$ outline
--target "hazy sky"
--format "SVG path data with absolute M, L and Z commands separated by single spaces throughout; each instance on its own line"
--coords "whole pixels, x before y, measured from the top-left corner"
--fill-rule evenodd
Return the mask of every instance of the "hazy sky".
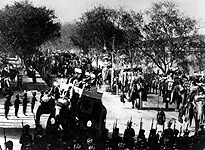
M 120 6 L 122 6 L 127 9 L 131 9 L 137 12 L 141 10 L 142 11 L 146 9 L 151 7 L 152 2 L 157 2 L 162 1 L 164 0 L 28 0 L 32 2 L 33 2 L 34 6 L 45 6 L 48 8 L 54 9 L 56 14 L 62 23 L 67 22 L 73 21 L 75 19 L 79 18 L 81 15 L 83 13 L 97 5 L 102 4 L 111 8 L 117 8 Z M 171 0 L 174 2 L 179 6 L 179 9 L 187 15 L 201 21 L 202 22 L 204 22 L 204 27 L 205 25 L 205 0 Z M 15 1 L 13 0 L 0 0 L 0 8 L 4 7 L 7 4 L 11 4 Z M 14 0 L 17 1 L 21 1 L 19 0 Z

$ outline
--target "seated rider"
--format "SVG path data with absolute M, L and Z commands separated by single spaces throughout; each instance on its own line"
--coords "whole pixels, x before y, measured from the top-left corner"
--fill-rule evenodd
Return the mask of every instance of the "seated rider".
M 77 81 L 79 82 L 82 81 L 83 77 L 82 73 L 82 69 L 76 68 L 75 68 L 74 72 L 75 70 L 75 72 L 73 76 L 74 77 L 72 77 L 67 80 L 67 84 L 72 83 L 76 80 Z
M 49 96 L 53 96 L 55 98 L 53 99 L 57 99 L 56 100 L 60 98 L 60 89 L 58 83 L 55 81 L 53 84 L 53 85 L 49 93 Z

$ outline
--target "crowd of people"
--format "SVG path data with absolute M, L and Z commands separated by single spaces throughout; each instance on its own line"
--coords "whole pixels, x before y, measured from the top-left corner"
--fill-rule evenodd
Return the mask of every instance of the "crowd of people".
M 111 149 L 115 150 L 122 149 L 149 149 L 153 150 L 162 149 L 199 149 L 204 147 L 203 141 L 205 140 L 204 124 L 199 124 L 199 129 L 197 129 L 194 136 L 189 136 L 189 131 L 180 131 L 175 128 L 171 128 L 173 122 L 169 121 L 165 130 L 165 115 L 162 109 L 158 112 L 157 123 L 163 127 L 163 131 L 159 132 L 151 126 L 149 137 L 145 138 L 145 130 L 140 127 L 139 133 L 137 135 L 132 127 L 132 122 L 130 119 L 127 123 L 127 127 L 123 135 L 120 135 L 116 122 L 110 136 L 108 129 L 104 129 L 101 133 L 97 135 L 95 129 L 89 125 L 82 129 L 78 123 L 71 127 L 66 128 L 66 130 L 61 127 L 58 118 L 51 118 L 49 123 L 44 130 L 40 124 L 36 124 L 34 135 L 29 132 L 30 128 L 28 124 L 23 126 L 23 130 L 20 138 L 21 150 L 34 149 L 39 150 L 43 149 L 54 150 L 60 149 L 64 150 L 71 149 L 81 149 L 98 150 Z M 165 77 L 157 74 L 151 75 L 147 77 L 143 74 L 142 69 L 138 68 L 135 70 L 129 70 L 123 69 L 118 73 L 114 73 L 113 85 L 111 90 L 119 90 L 115 93 L 120 93 L 123 103 L 125 98 L 132 103 L 133 108 L 139 108 L 137 99 L 139 99 L 139 91 L 143 91 L 145 96 L 142 101 L 146 101 L 146 95 L 149 93 L 153 93 L 158 94 L 163 97 L 163 102 L 167 105 L 172 103 L 176 103 L 176 111 L 181 111 L 188 103 L 192 102 L 191 93 L 196 90 L 195 94 L 201 92 L 205 94 L 202 87 L 199 83 L 204 83 L 204 78 L 198 78 L 184 75 L 184 74 L 177 75 L 173 73 L 168 73 Z M 76 61 L 73 65 L 74 61 L 70 62 L 70 55 L 67 60 L 64 55 L 62 59 L 57 57 L 49 63 L 52 67 L 49 66 L 49 70 L 46 69 L 46 66 L 43 67 L 45 71 L 49 71 L 48 75 L 52 74 L 56 77 L 64 78 L 68 79 L 66 83 L 70 83 L 76 80 L 79 82 L 78 86 L 87 85 L 88 89 L 92 86 L 100 85 L 98 81 L 102 80 L 102 84 L 111 83 L 110 75 L 106 69 L 102 69 L 100 79 L 92 69 L 88 67 L 90 65 L 83 65 L 83 61 L 79 61 L 80 68 L 76 68 Z M 10 107 L 14 105 L 15 111 L 15 116 L 18 117 L 19 104 L 22 104 L 23 108 L 23 114 L 26 115 L 27 105 L 30 101 L 28 100 L 27 93 L 25 92 L 21 101 L 19 97 L 19 94 L 15 95 L 15 100 L 13 104 L 11 102 L 12 93 L 6 96 L 5 107 L 5 118 L 9 120 L 8 115 Z M 31 112 L 34 113 L 35 102 L 37 101 L 35 92 L 32 92 L 33 96 L 31 102 Z M 41 64 L 37 63 L 33 66 L 36 67 Z M 198 87 L 194 90 L 190 87 Z M 44 59 L 43 61 L 49 61 Z
M 30 130 L 30 126 L 27 124 L 23 126 L 22 134 L 21 134 L 19 142 L 21 145 L 21 150 L 84 150 L 145 150 L 160 150 L 164 149 L 169 150 L 202 150 L 205 146 L 204 139 L 205 141 L 205 130 L 203 125 L 201 125 L 199 130 L 192 136 L 189 136 L 189 130 L 181 131 L 175 128 L 175 123 L 172 119 L 167 123 L 167 127 L 164 127 L 166 121 L 162 120 L 157 122 L 158 126 L 163 126 L 163 131 L 157 131 L 157 128 L 153 128 L 153 121 L 150 131 L 149 136 L 145 138 L 145 131 L 142 127 L 142 122 L 140 122 L 140 128 L 137 134 L 132 125 L 132 119 L 128 120 L 127 124 L 127 128 L 124 130 L 124 134 L 120 134 L 117 125 L 117 120 L 113 125 L 113 130 L 110 134 L 108 129 L 103 130 L 103 131 L 100 135 L 96 135 L 92 128 L 88 124 L 87 128 L 82 129 L 77 126 L 71 130 L 66 132 L 62 130 L 59 124 L 57 119 L 51 118 L 51 124 L 44 129 L 41 125 L 36 126 L 35 130 L 33 135 Z M 12 150 L 13 144 L 10 143 L 13 141 L 8 141 L 6 144 L 8 149 Z M 159 114 L 163 110 L 161 109 L 158 113 L 157 118 Z
M 165 123 L 166 117 L 163 109 L 160 109 L 157 116 L 156 115 L 158 125 L 162 126 L 163 130 L 158 132 L 157 128 L 155 129 L 151 127 L 149 136 L 145 138 L 145 130 L 141 126 L 138 134 L 132 127 L 132 120 L 130 119 L 127 123 L 127 127 L 125 130 L 123 135 L 120 135 L 119 130 L 117 126 L 117 121 L 113 127 L 113 131 L 110 133 L 108 129 L 104 129 L 101 134 L 96 135 L 95 129 L 88 124 L 86 128 L 80 128 L 79 124 L 75 124 L 73 128 L 68 127 L 67 130 L 63 129 L 63 131 L 58 119 L 59 118 L 51 118 L 50 123 L 46 128 L 42 128 L 40 124 L 36 126 L 35 130 L 34 135 L 29 132 L 30 127 L 28 124 L 23 126 L 23 130 L 20 138 L 21 150 L 32 149 L 36 149 L 40 150 L 43 149 L 54 150 L 63 149 L 61 150 L 76 149 L 102 150 L 109 149 L 117 150 L 124 149 L 140 149 L 138 150 L 145 149 L 153 150 L 162 149 L 181 149 L 179 150 L 188 149 L 192 150 L 204 148 L 205 133 L 203 124 L 201 124 L 199 129 L 196 132 L 194 136 L 189 136 L 190 131 L 186 130 L 182 131 L 175 128 L 175 123 L 171 120 L 167 123 L 167 127 L 165 129 Z M 80 78 L 82 73 L 79 69 L 75 69 L 76 76 L 73 76 L 73 78 L 69 78 L 68 82 L 72 82 L 72 80 L 78 79 L 78 81 L 82 81 Z M 20 103 L 19 96 L 20 95 L 16 95 L 16 99 L 14 103 L 18 103 L 15 107 L 15 114 L 18 118 L 18 105 Z M 28 102 L 27 94 L 24 94 L 23 103 L 25 103 L 23 110 L 24 115 L 26 115 L 26 106 Z M 12 97 L 8 96 L 5 105 L 5 117 L 7 117 L 8 111 L 6 108 L 6 104 L 11 105 L 10 98 Z M 36 98 L 36 93 L 33 93 L 32 104 L 35 104 Z M 35 105 L 31 105 L 31 112 L 33 109 Z M 174 126 L 174 128 L 171 127 Z

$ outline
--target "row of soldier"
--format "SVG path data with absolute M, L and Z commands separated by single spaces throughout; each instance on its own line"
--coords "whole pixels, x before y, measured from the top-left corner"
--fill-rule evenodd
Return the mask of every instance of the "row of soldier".
M 153 127 L 153 119 L 152 122 L 150 132 L 147 138 L 145 136 L 145 131 L 142 126 L 142 118 L 140 122 L 138 135 L 132 126 L 132 118 L 127 123 L 127 127 L 124 131 L 123 135 L 119 134 L 119 129 L 117 126 L 117 119 L 113 126 L 113 131 L 109 137 L 109 130 L 107 129 L 104 130 L 101 135 L 97 136 L 95 134 L 89 123 L 88 123 L 87 127 L 82 130 L 76 126 L 75 130 L 68 131 L 70 130 L 63 131 L 59 125 L 57 119 L 51 118 L 51 124 L 44 129 L 41 125 L 36 126 L 33 135 L 30 130 L 30 126 L 27 124 L 23 126 L 22 134 L 19 141 L 21 145 L 21 150 L 31 150 L 29 149 L 38 150 L 75 150 L 79 149 L 84 150 L 84 149 L 93 150 L 128 150 L 134 150 L 132 149 L 141 150 L 158 150 L 163 149 L 184 150 L 201 149 L 205 147 L 204 143 L 205 137 L 205 132 L 204 127 L 205 126 L 201 125 L 199 130 L 193 136 L 189 136 L 190 131 L 186 130 L 183 131 L 176 129 L 174 120 L 168 120 L 166 129 L 164 129 L 165 121 L 160 122 L 158 118 L 159 113 L 164 110 L 161 109 L 158 113 L 157 117 L 157 121 L 156 128 Z M 161 125 L 163 130 L 156 129 Z
M 36 92 L 32 92 L 32 96 L 31 101 L 29 101 L 27 94 L 27 92 L 24 92 L 22 100 L 20 100 L 20 95 L 18 94 L 15 95 L 15 99 L 13 104 L 12 105 L 11 98 L 12 100 L 12 95 L 8 95 L 6 96 L 6 100 L 4 104 L 5 114 L 5 118 L 8 119 L 9 119 L 8 116 L 10 108 L 10 107 L 14 105 L 15 111 L 15 117 L 19 118 L 18 113 L 20 105 L 21 103 L 23 107 L 23 113 L 26 117 L 27 113 L 26 115 L 27 110 L 27 106 L 29 102 L 31 103 L 31 113 L 34 113 L 34 110 L 35 104 L 37 100 L 36 96 Z

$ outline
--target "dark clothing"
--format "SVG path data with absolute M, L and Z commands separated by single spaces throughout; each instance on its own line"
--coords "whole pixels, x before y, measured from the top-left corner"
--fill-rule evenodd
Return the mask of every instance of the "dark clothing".
M 2 70 L 1 77 L 4 78 L 9 77 L 9 72 L 5 70 Z
M 148 138 L 148 145 L 150 150 L 158 150 L 159 149 L 159 145 L 158 140 L 159 140 L 159 136 L 160 135 L 156 134 L 156 130 L 153 130 L 153 128 L 150 132 L 150 134 Z M 151 132 L 154 131 L 154 133 Z
M 119 135 L 114 135 L 113 137 L 112 135 L 111 142 L 111 148 L 114 150 L 118 150 L 119 149 L 118 145 L 120 142 L 121 144 L 123 140 L 122 139 Z
M 47 126 L 46 131 L 46 136 L 49 144 L 55 145 L 57 141 L 60 137 L 60 133 L 58 129 L 58 125 L 56 124 L 49 124 L 51 125 Z
M 16 98 L 16 99 L 14 103 L 15 112 L 15 116 L 18 116 L 19 104 L 21 104 L 21 100 L 20 102 L 19 98 Z
M 60 91 L 58 87 L 54 86 L 51 88 L 50 95 L 54 96 L 54 97 L 56 100 L 60 98 Z
M 21 146 L 21 150 L 31 150 L 32 144 L 33 146 L 32 139 L 32 135 L 28 134 L 30 133 L 25 133 L 23 134 L 22 134 L 20 138 L 20 142 L 18 143 L 23 144 Z
M 162 144 L 169 146 L 173 145 L 174 143 L 174 133 L 173 129 L 169 128 L 168 128 L 166 129 L 165 129 L 162 136 L 163 142 Z
M 10 99 L 9 97 L 5 102 L 4 106 L 5 110 L 5 116 L 7 119 L 9 111 L 10 107 L 11 106 L 12 106 Z
M 33 112 L 35 105 L 36 100 L 37 101 L 36 97 L 33 97 L 31 101 L 31 111 L 33 114 Z
M 133 128 L 129 127 L 126 129 L 125 130 L 123 140 L 123 141 L 125 144 L 125 148 L 133 149 L 134 145 L 134 140 L 135 132 Z
M 27 107 L 27 103 L 29 102 L 27 97 L 26 95 L 23 99 L 23 114 L 25 115 Z
M 32 80 L 35 85 L 36 82 L 36 74 L 34 69 L 33 74 Z
M 164 125 L 166 118 L 165 114 L 163 110 L 160 110 L 157 115 L 157 124 L 162 125 Z

